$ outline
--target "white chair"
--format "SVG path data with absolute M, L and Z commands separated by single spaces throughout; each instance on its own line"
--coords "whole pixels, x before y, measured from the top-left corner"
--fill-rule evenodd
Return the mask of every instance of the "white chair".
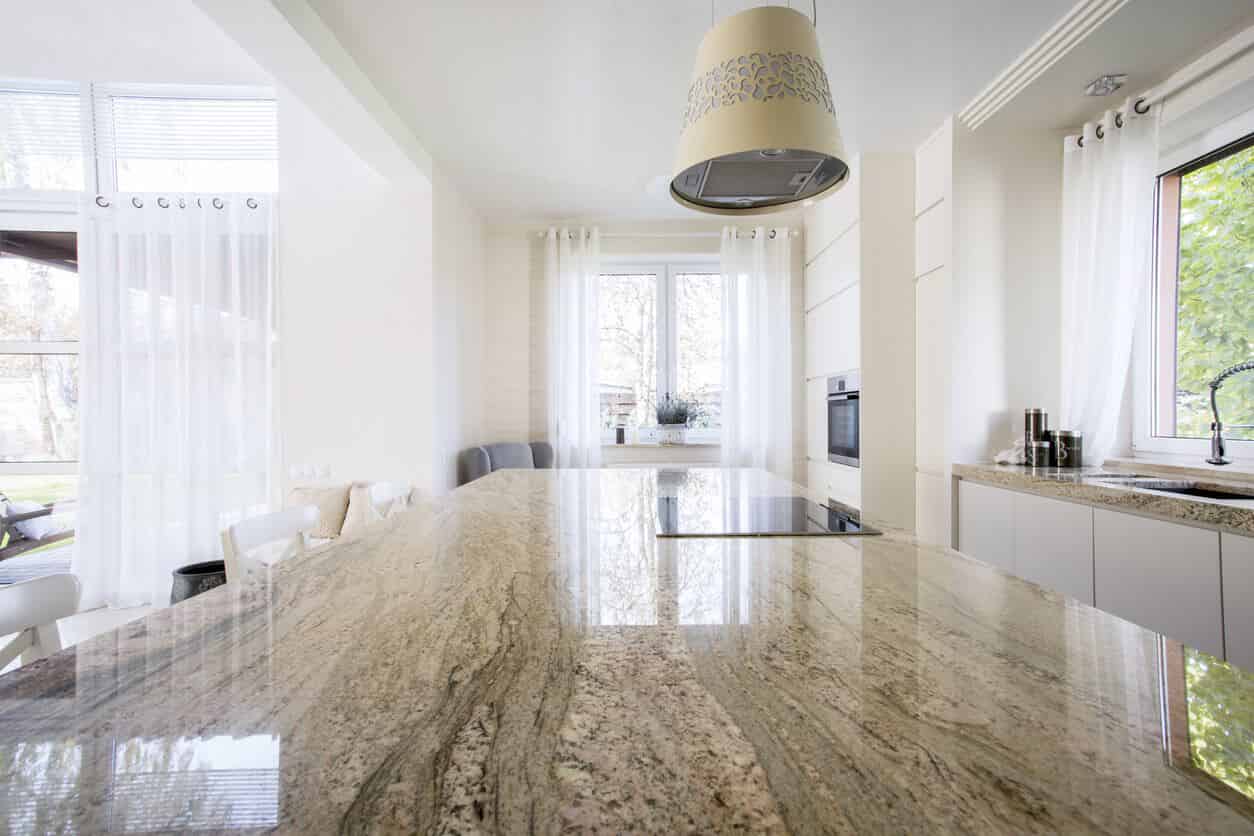
M 81 593 L 79 581 L 74 574 L 62 573 L 44 576 L 0 587 L 0 635 L 16 634 L 18 635 L 0 650 L 0 669 L 6 668 L 20 654 L 24 665 L 61 650 L 62 646 L 57 620 L 73 615 L 78 611 Z
M 255 569 L 267 567 L 288 554 L 304 551 L 304 533 L 318 525 L 319 511 L 315 505 L 303 505 L 246 519 L 227 528 L 222 534 L 225 569 L 228 582 L 242 580 L 245 574 Z M 276 545 L 288 547 L 286 552 L 270 556 L 270 559 L 259 559 L 249 554 L 262 547 Z
M 396 499 L 405 498 L 407 502 L 411 489 L 409 485 L 402 483 L 381 481 L 372 483 L 369 488 L 371 504 L 375 512 L 381 517 L 386 516 Z

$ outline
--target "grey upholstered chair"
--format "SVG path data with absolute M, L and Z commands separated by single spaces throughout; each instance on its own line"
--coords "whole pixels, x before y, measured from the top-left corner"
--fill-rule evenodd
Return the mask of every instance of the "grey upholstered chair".
M 461 452 L 458 458 L 458 484 L 463 485 L 497 470 L 509 468 L 536 469 L 551 469 L 554 464 L 554 451 L 548 442 L 532 442 L 528 443 L 500 443 L 470 448 Z

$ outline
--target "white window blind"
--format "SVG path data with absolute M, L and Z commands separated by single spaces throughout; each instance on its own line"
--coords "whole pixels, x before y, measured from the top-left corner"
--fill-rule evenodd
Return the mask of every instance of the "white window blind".
M 273 99 L 189 98 L 120 95 L 97 89 L 97 153 L 122 159 L 195 160 L 276 160 L 278 156 L 277 139 L 277 105 Z
M 47 90 L 16 89 L 0 86 L 0 189 L 79 190 L 83 188 L 82 139 L 80 100 L 78 92 Z
M 277 192 L 277 104 L 274 99 L 204 95 L 161 95 L 99 86 L 94 91 L 96 153 L 104 173 L 113 175 L 115 187 L 120 191 Z

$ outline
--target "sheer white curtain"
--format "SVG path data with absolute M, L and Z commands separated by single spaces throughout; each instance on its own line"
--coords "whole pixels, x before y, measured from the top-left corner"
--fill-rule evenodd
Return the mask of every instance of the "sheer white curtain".
M 165 603 L 170 595 L 171 571 L 181 565 L 220 557 L 219 533 L 226 523 L 266 508 L 272 498 L 276 438 L 273 381 L 276 360 L 273 203 L 271 198 L 128 195 L 86 201 L 79 263 L 83 289 L 80 511 L 73 568 L 83 585 L 83 606 Z
M 725 467 L 760 467 L 785 478 L 792 478 L 793 457 L 792 332 L 791 309 L 792 267 L 790 230 L 758 227 L 743 231 L 728 227 L 722 233 L 720 260 L 724 284 L 723 311 L 723 372 L 721 460 Z
M 1153 231 L 1159 107 L 1155 106 L 1146 115 L 1136 114 L 1131 100 L 1125 104 L 1119 127 L 1114 112 L 1107 112 L 1100 123 L 1085 124 L 1082 140 L 1074 136 L 1065 139 L 1062 241 L 1062 380 L 1061 427 L 1084 431 L 1086 464 L 1099 464 L 1113 451 L 1132 351 L 1138 309 L 1152 274 Z
M 547 366 L 548 436 L 555 449 L 557 467 L 599 467 L 601 463 L 599 384 L 599 339 L 598 306 L 600 267 L 600 242 L 598 229 L 550 229 L 546 236 L 545 270 L 548 299 L 548 361 Z

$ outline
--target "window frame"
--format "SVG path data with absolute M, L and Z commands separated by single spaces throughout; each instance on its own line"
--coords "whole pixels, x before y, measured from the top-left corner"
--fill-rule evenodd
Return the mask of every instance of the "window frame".
M 1153 261 L 1149 290 L 1138 314 L 1137 338 L 1134 347 L 1132 393 L 1134 401 L 1132 433 L 1132 455 L 1164 454 L 1206 458 L 1210 453 L 1210 438 L 1185 438 L 1157 434 L 1159 417 L 1169 410 L 1173 426 L 1175 421 L 1174 396 L 1178 299 L 1179 219 L 1180 178 L 1193 171 L 1254 146 L 1254 131 L 1235 137 L 1213 138 L 1205 149 L 1183 162 L 1172 160 L 1168 165 L 1161 160 L 1156 178 L 1154 214 Z M 1232 457 L 1254 458 L 1254 440 L 1225 438 L 1225 444 Z
M 655 328 L 657 366 L 655 392 L 658 398 L 667 393 L 676 393 L 678 382 L 678 331 L 675 278 L 677 274 L 695 273 L 722 274 L 717 256 L 712 254 L 654 256 L 643 259 L 603 257 L 598 277 L 617 274 L 626 275 L 655 275 L 658 281 L 656 310 L 657 324 Z M 721 427 L 716 429 L 700 428 L 688 428 L 688 443 L 696 445 L 720 444 Z M 614 446 L 613 432 L 603 433 L 603 446 Z

